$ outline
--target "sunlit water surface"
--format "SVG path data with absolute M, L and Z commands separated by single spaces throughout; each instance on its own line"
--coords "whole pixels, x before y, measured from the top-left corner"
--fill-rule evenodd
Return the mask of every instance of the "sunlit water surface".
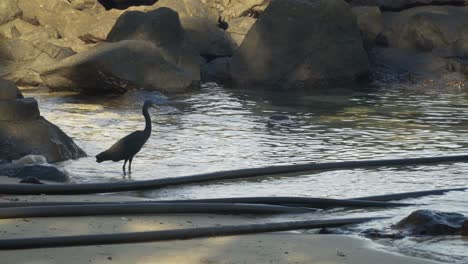
M 339 90 L 309 94 L 270 93 L 223 89 L 213 84 L 207 84 L 198 92 L 167 98 L 155 92 L 131 92 L 121 97 L 113 96 L 96 98 L 67 93 L 26 92 L 26 96 L 35 96 L 39 101 L 42 115 L 60 127 L 88 153 L 89 157 L 58 164 L 77 182 L 100 182 L 122 180 L 121 163 L 104 162 L 97 164 L 93 156 L 109 147 L 117 140 L 131 132 L 144 127 L 141 105 L 145 99 L 151 98 L 160 106 L 161 110 L 151 110 L 154 133 L 134 160 L 131 180 L 153 179 L 260 166 L 330 161 L 432 156 L 468 153 L 468 92 L 462 89 L 447 87 L 391 86 L 369 88 L 361 91 Z M 252 196 L 299 196 L 345 198 L 429 189 L 468 186 L 468 163 L 423 166 L 387 167 L 320 172 L 297 176 L 278 176 L 181 186 L 154 191 L 139 192 L 132 195 L 164 199 L 179 199 Z M 322 212 L 313 215 L 288 217 L 296 219 L 341 216 L 392 216 L 389 220 L 374 222 L 360 227 L 387 228 L 414 210 L 424 208 L 468 214 L 467 198 L 468 192 L 453 192 L 445 195 L 420 198 L 406 201 L 425 205 L 386 210 L 361 210 Z M 391 250 L 453 263 L 468 263 L 468 240 L 457 237 L 438 237 L 434 238 L 406 238 L 402 240 L 379 240 Z

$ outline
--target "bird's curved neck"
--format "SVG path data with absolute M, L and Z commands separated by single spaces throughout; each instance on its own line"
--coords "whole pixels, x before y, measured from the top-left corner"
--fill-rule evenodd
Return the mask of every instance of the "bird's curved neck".
M 151 120 L 150 116 L 148 112 L 148 107 L 144 107 L 142 111 L 145 118 L 145 127 L 144 132 L 151 134 L 152 127 Z

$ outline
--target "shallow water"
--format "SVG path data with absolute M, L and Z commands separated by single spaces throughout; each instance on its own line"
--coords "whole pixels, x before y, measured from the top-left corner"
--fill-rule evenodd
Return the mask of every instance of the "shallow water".
M 99 164 L 95 162 L 94 156 L 112 145 L 116 140 L 133 131 L 145 127 L 140 105 L 145 98 L 152 98 L 160 106 L 161 110 L 150 110 L 153 121 L 153 134 L 133 163 L 132 180 L 152 179 L 259 166 L 325 161 L 432 156 L 468 153 L 468 90 L 449 87 L 391 86 L 374 87 L 359 91 L 339 90 L 309 94 L 270 93 L 224 89 L 213 84 L 207 84 L 199 91 L 169 99 L 157 93 L 143 92 L 131 92 L 121 97 L 114 96 L 95 98 L 68 93 L 26 92 L 26 96 L 35 96 L 39 101 L 42 115 L 60 127 L 88 153 L 89 157 L 59 164 L 77 182 L 102 182 L 122 179 L 121 163 L 104 162 Z M 133 195 L 163 199 L 253 196 L 299 196 L 345 198 L 428 189 L 468 186 L 468 163 L 423 166 L 388 167 L 320 172 L 299 176 L 279 176 L 182 186 L 155 191 L 138 192 Z M 466 203 L 468 192 L 454 192 L 444 195 L 408 200 L 423 205 L 387 210 L 355 210 L 318 213 L 315 217 L 325 215 L 366 216 L 370 215 L 393 216 L 389 220 L 374 222 L 361 227 L 387 227 L 416 209 L 425 208 L 468 214 Z M 451 262 L 466 263 L 468 241 L 457 237 L 445 237 L 433 239 L 409 239 L 381 242 L 400 252 Z

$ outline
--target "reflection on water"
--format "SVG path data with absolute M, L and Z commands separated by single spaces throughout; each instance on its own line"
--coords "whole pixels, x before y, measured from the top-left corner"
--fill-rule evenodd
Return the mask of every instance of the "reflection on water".
M 95 162 L 94 155 L 108 148 L 118 139 L 133 131 L 144 127 L 141 105 L 144 99 L 153 98 L 162 110 L 150 110 L 154 125 L 152 137 L 134 160 L 132 167 L 134 180 L 151 179 L 251 167 L 320 161 L 432 156 L 466 153 L 468 134 L 468 92 L 450 88 L 428 89 L 397 87 L 374 88 L 366 91 L 351 91 L 331 90 L 314 94 L 299 95 L 232 90 L 226 90 L 208 83 L 201 91 L 169 99 L 157 93 L 143 92 L 131 92 L 121 97 L 90 98 L 68 93 L 49 93 L 33 91 L 25 94 L 39 99 L 42 114 L 63 129 L 88 153 L 89 157 L 60 164 L 77 183 L 122 180 L 121 163 L 106 162 L 99 164 Z M 190 185 L 136 194 L 161 199 L 280 195 L 343 198 L 437 188 L 468 186 L 468 164 L 458 163 L 440 165 L 391 168 L 360 169 L 320 172 L 295 177 L 279 176 L 196 185 Z M 422 206 L 378 211 L 358 210 L 333 213 L 348 215 L 380 215 L 393 216 L 391 220 L 381 221 L 370 225 L 387 226 L 418 208 L 427 208 L 468 214 L 468 209 L 464 202 L 468 192 L 454 192 L 446 195 L 421 198 L 413 201 Z M 393 246 L 417 255 L 430 252 L 431 257 L 450 262 L 461 261 L 468 256 L 466 249 L 467 241 L 456 238 L 443 238 L 439 240 L 423 240 L 423 244 L 413 239 L 390 242 Z

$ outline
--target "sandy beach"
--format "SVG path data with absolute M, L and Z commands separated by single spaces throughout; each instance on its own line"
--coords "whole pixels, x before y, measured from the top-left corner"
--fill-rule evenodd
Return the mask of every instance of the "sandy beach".
M 131 244 L 53 248 L 26 250 L 12 250 L 0 251 L 2 263 L 40 264 L 44 263 L 142 263 L 306 263 L 357 263 L 361 264 L 374 263 L 405 263 L 414 264 L 437 263 L 431 261 L 410 257 L 384 251 L 369 240 L 354 236 L 303 234 L 292 232 L 280 232 L 261 234 L 197 239 L 162 242 Z M 87 234 L 98 234 L 157 230 L 256 223 L 253 217 L 217 215 L 179 215 L 118 216 L 16 219 L 0 219 L 0 232 L 3 239 L 14 238 L 56 236 Z M 81 196 L 2 196 L 0 202 L 31 201 L 122 201 L 139 199 L 121 196 L 83 195 Z

